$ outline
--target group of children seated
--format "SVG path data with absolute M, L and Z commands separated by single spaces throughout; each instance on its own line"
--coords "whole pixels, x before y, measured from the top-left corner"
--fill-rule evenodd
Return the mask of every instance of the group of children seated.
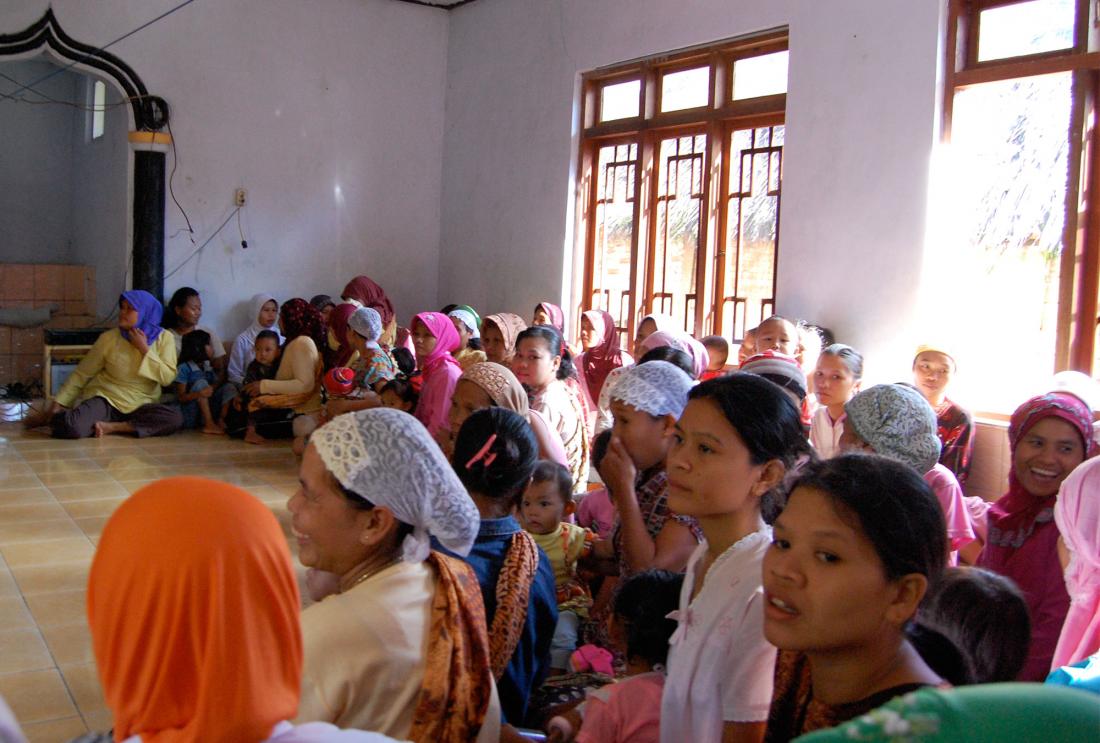
M 179 406 L 184 425 L 260 443 L 273 436 L 293 436 L 301 453 L 321 426 L 341 415 L 384 406 L 414 414 L 463 478 L 473 468 L 488 470 L 508 434 L 495 431 L 473 455 L 459 440 L 465 422 L 482 408 L 508 408 L 528 424 L 540 456 L 509 508 L 552 568 L 557 609 L 553 632 L 520 642 L 532 656 L 523 680 L 503 695 L 506 722 L 502 740 L 527 725 L 561 741 L 786 741 L 811 733 L 872 740 L 876 708 L 896 709 L 881 719 L 904 720 L 896 698 L 919 710 L 929 694 L 976 684 L 1045 680 L 1100 691 L 1100 471 L 1089 392 L 1057 385 L 1023 403 L 1011 418 L 1009 492 L 994 504 L 964 493 L 976 432 L 971 414 L 946 396 L 957 362 L 948 347 L 918 345 L 907 382 L 862 387 L 863 355 L 822 329 L 774 315 L 746 333 L 732 365 L 729 340 L 715 335 L 697 341 L 659 313 L 642 318 L 630 354 L 611 315 L 594 309 L 581 315 L 578 354 L 568 346 L 561 308 L 540 302 L 530 321 L 506 312 L 482 317 L 465 304 L 418 314 L 402 329 L 384 292 L 367 277 L 356 277 L 337 300 L 255 298 L 255 322 L 238 336 L 228 355 L 194 312 L 182 322 L 171 405 Z M 199 293 L 189 290 L 169 304 L 172 315 L 184 315 Z M 1078 717 L 1068 716 L 1063 734 L 1087 734 Z M 884 723 L 881 740 L 901 730 Z M 80 396 L 69 390 L 64 409 Z

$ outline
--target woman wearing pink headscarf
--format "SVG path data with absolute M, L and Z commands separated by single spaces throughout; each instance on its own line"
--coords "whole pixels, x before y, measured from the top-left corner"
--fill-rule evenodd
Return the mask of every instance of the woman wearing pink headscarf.
M 1072 665 L 1100 651 L 1100 458 L 1094 458 L 1078 466 L 1063 482 L 1054 506 L 1054 518 L 1060 534 L 1059 552 L 1063 559 L 1065 584 L 1071 602 L 1054 654 L 1052 668 Z
M 410 334 L 423 380 L 418 403 L 414 413 L 434 437 L 440 431 L 449 431 L 449 414 L 453 392 L 462 371 L 458 362 L 450 353 L 458 349 L 460 342 L 458 333 L 450 319 L 444 314 L 436 312 L 426 312 L 416 315 L 412 323 Z
M 1059 487 L 1075 468 L 1096 452 L 1091 437 L 1092 415 L 1090 408 L 1076 396 L 1062 392 L 1052 392 L 1025 401 L 1013 414 L 1008 428 L 1012 458 L 1008 492 L 994 503 L 988 514 L 988 537 L 977 564 L 1012 579 L 1024 593 L 1031 620 L 1032 634 L 1028 658 L 1017 680 L 1042 682 L 1047 676 L 1070 603 L 1058 558 L 1058 531 L 1053 514 Z
M 584 395 L 587 409 L 586 426 L 589 439 L 593 436 L 598 412 L 597 405 L 601 391 L 609 374 L 616 369 L 634 364 L 631 356 L 620 348 L 619 334 L 616 329 L 613 317 L 608 312 L 601 310 L 589 310 L 582 314 L 580 339 L 584 350 L 577 358 L 575 362 L 578 374 L 579 387 Z
M 643 351 L 648 352 L 656 348 L 667 346 L 686 352 L 691 358 L 694 371 L 693 376 L 697 381 L 709 366 L 709 353 L 705 345 L 690 335 L 680 331 L 659 330 L 649 335 L 641 344 Z

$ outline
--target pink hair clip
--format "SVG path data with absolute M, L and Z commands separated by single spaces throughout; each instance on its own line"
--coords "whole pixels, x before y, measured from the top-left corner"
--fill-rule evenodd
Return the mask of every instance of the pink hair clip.
M 468 470 L 477 462 L 484 459 L 484 467 L 490 466 L 497 456 L 496 453 L 489 453 L 490 448 L 497 438 L 496 434 L 492 434 L 487 440 L 480 450 L 466 463 L 465 468 Z

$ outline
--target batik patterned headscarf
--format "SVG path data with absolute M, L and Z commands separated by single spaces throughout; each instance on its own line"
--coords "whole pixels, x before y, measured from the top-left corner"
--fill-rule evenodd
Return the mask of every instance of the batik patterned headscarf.
M 505 352 L 505 358 L 509 359 L 514 356 L 516 340 L 518 336 L 527 326 L 526 322 L 518 315 L 511 313 L 498 313 L 487 316 L 483 319 L 482 328 L 487 321 L 493 323 L 499 330 L 504 340 Z
M 120 300 L 125 299 L 137 311 L 139 316 L 136 328 L 141 330 L 145 335 L 147 341 L 151 346 L 163 330 L 161 323 L 163 308 L 159 301 L 149 292 L 142 290 L 130 290 L 120 294 Z M 121 330 L 122 337 L 129 341 L 129 331 Z
M 654 416 L 663 416 L 670 415 L 679 418 L 686 406 L 693 381 L 682 369 L 668 362 L 659 360 L 648 362 L 630 367 L 617 381 L 611 394 L 612 398 L 638 410 Z
M 989 544 L 1001 547 L 1018 548 L 1034 530 L 1038 521 L 1050 521 L 1055 496 L 1040 498 L 1031 494 L 1017 481 L 1014 463 L 1009 472 L 1009 491 L 994 503 L 989 512 Z M 1091 457 L 1096 453 L 1092 435 L 1092 414 L 1088 405 L 1076 396 L 1065 392 L 1052 392 L 1032 398 L 1020 406 L 1012 415 L 1009 428 L 1009 439 L 1013 462 L 1017 446 L 1032 427 L 1045 418 L 1054 417 L 1069 423 L 1081 437 L 1086 459 Z
M 909 465 L 923 476 L 936 465 L 940 455 L 941 443 L 937 433 L 937 421 L 935 411 L 919 391 L 906 385 L 896 384 L 879 384 L 862 391 L 845 404 L 846 421 L 857 435 L 878 453 Z
M 471 366 L 465 371 L 460 379 L 476 384 L 488 395 L 495 405 L 512 411 L 526 418 L 529 412 L 528 395 L 522 385 L 511 371 L 502 365 L 491 362 L 481 362 Z
M 439 447 L 418 420 L 405 412 L 388 408 L 374 408 L 341 415 L 317 429 L 310 439 L 327 468 L 343 486 L 374 505 L 388 508 L 399 520 L 415 528 L 402 544 L 402 559 L 408 562 L 423 562 L 430 550 L 430 537 L 435 537 L 444 547 L 461 556 L 467 555 L 480 528 L 479 512 Z
M 283 325 L 284 337 L 287 343 L 303 335 L 311 338 L 314 342 L 319 353 L 327 346 L 324 325 L 321 312 L 304 299 L 300 298 L 291 298 L 280 307 L 280 315 Z
M 601 310 L 589 310 L 582 314 L 591 324 L 598 342 L 594 346 L 583 352 L 582 369 L 589 396 L 592 401 L 597 401 L 604 383 L 611 371 L 624 365 L 624 356 L 620 346 L 620 336 L 616 329 L 614 319 L 608 312 Z
M 1054 516 L 1062 539 L 1070 554 L 1070 561 L 1063 573 L 1071 604 L 1062 628 L 1053 660 L 1052 668 L 1074 664 L 1100 651 L 1100 459 L 1094 458 L 1080 465 L 1063 481 L 1054 506 Z
M 285 538 L 272 511 L 252 495 L 227 483 L 193 477 L 178 477 L 158 481 L 139 490 L 114 512 L 103 531 L 88 580 L 87 611 L 98 670 L 117 741 L 138 735 L 144 741 L 223 743 L 266 740 L 277 723 L 295 717 L 299 700 L 303 651 L 299 622 L 299 593 Z

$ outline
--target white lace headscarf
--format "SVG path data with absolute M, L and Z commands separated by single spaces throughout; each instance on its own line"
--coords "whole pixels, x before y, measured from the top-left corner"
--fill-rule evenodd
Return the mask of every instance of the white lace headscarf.
M 348 324 L 351 329 L 365 339 L 367 348 L 380 349 L 378 341 L 383 331 L 381 316 L 375 309 L 368 307 L 360 307 L 349 317 Z
M 343 486 L 371 503 L 388 509 L 401 521 L 414 527 L 413 533 L 405 538 L 402 548 L 402 559 L 407 562 L 422 562 L 430 552 L 430 536 L 434 536 L 446 548 L 462 556 L 467 555 L 481 526 L 479 512 L 440 449 L 420 422 L 411 415 L 395 409 L 375 408 L 341 415 L 314 431 L 310 440 L 327 468 Z
M 693 385 L 693 380 L 680 368 L 666 361 L 649 361 L 630 367 L 616 382 L 611 394 L 611 398 L 654 416 L 674 415 L 678 419 L 687 403 L 687 396 Z

